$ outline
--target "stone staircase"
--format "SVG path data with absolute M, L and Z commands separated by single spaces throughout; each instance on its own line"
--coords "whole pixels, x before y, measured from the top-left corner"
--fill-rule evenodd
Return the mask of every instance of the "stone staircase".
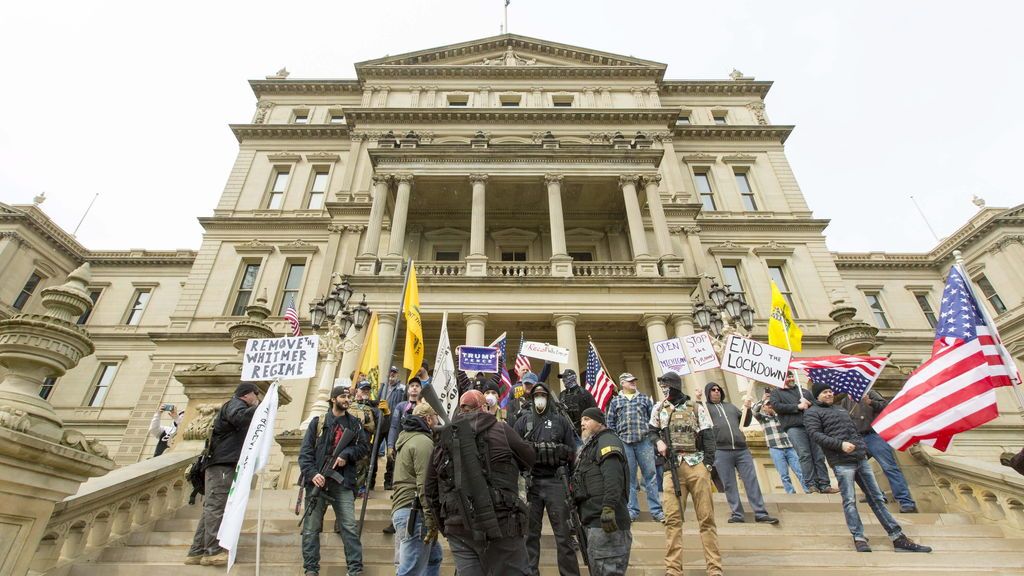
M 724 495 L 715 494 L 716 517 L 726 573 L 732 576 L 905 574 L 955 574 L 963 576 L 1024 573 L 1024 534 L 1008 526 L 975 523 L 968 514 L 928 512 L 896 515 L 909 536 L 936 549 L 932 554 L 895 553 L 866 504 L 861 504 L 861 514 L 875 551 L 870 554 L 854 553 L 837 495 L 767 495 L 769 511 L 781 519 L 779 527 L 755 524 L 750 517 L 746 524 L 728 524 Z M 57 576 L 196 576 L 217 574 L 222 568 L 183 565 L 201 507 L 188 505 L 79 560 L 48 573 Z M 262 576 L 302 575 L 298 518 L 292 513 L 295 491 L 265 490 L 263 498 Z M 366 576 L 394 575 L 392 537 L 381 533 L 390 516 L 390 502 L 384 492 L 376 491 L 370 499 L 363 539 Z M 652 576 L 664 574 L 664 528 L 645 513 L 633 527 L 633 544 L 629 574 Z M 256 494 L 252 495 L 233 575 L 246 576 L 255 573 Z M 688 510 L 684 527 L 685 574 L 704 574 L 704 563 L 694 513 Z M 322 575 L 339 576 L 346 574 L 340 536 L 330 533 L 322 535 Z M 553 538 L 547 525 L 542 544 L 541 574 L 556 576 Z M 455 574 L 446 546 L 442 574 Z M 324 525 L 333 526 L 333 513 L 329 511 Z

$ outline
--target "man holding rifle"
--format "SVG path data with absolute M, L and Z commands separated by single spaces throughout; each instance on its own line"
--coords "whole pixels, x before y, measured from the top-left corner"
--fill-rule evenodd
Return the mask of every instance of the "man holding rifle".
M 662 496 L 667 538 L 666 569 L 667 576 L 683 576 L 682 524 L 687 493 L 692 496 L 703 545 L 708 576 L 719 576 L 723 574 L 713 507 L 711 471 L 715 457 L 715 436 L 710 417 L 703 405 L 689 402 L 689 397 L 682 392 L 681 378 L 677 373 L 669 371 L 657 379 L 666 399 L 654 406 L 649 424 L 650 434 L 659 454 L 666 458 L 666 469 L 671 473 L 665 476 Z
M 356 463 L 369 453 L 368 439 L 362 421 L 348 413 L 351 400 L 349 388 L 338 385 L 331 390 L 331 410 L 322 417 L 313 418 L 305 434 L 298 458 L 298 462 L 309 493 L 306 503 L 306 514 L 302 523 L 302 546 L 303 566 L 306 576 L 319 576 L 320 535 L 327 506 L 331 505 L 341 524 L 348 576 L 356 576 L 363 572 L 362 549 L 355 518 L 355 493 L 358 488 L 356 477 Z

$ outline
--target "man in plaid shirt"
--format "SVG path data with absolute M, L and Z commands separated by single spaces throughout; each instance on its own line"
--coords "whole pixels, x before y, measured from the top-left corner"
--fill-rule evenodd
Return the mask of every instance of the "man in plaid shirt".
M 810 491 L 803 478 L 798 456 L 786 433 L 782 430 L 775 412 L 771 406 L 769 390 L 765 390 L 762 400 L 753 405 L 752 410 L 756 419 L 762 424 L 772 460 L 781 478 L 786 493 L 791 494 L 796 493 L 790 478 L 790 469 L 794 472 L 805 493 L 809 493 Z
M 657 485 L 654 447 L 648 437 L 648 425 L 654 403 L 649 396 L 638 392 L 636 384 L 638 378 L 627 372 L 619 376 L 620 393 L 613 397 L 607 409 L 606 425 L 616 433 L 624 444 L 630 482 L 629 502 L 628 507 L 631 520 L 635 521 L 639 515 L 637 468 L 640 468 L 649 509 L 655 520 L 663 523 L 664 517 Z

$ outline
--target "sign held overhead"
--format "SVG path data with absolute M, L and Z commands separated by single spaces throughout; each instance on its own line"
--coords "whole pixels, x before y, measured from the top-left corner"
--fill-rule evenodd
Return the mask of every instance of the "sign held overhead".
M 310 378 L 315 375 L 318 355 L 319 338 L 315 335 L 309 336 L 255 339 L 247 340 L 243 358 L 241 380 L 246 382 Z
M 722 369 L 735 374 L 748 377 L 753 380 L 778 387 L 783 388 L 791 357 L 791 351 L 735 335 L 731 335 L 726 341 L 722 361 Z
M 686 336 L 683 341 L 685 346 L 690 368 L 695 372 L 705 371 L 719 367 L 719 360 L 713 346 L 711 338 L 707 332 L 702 332 Z
M 691 373 L 687 362 L 682 343 L 679 338 L 671 338 L 663 341 L 654 342 L 652 346 L 662 374 L 670 371 L 675 372 L 681 376 Z
M 524 341 L 520 353 L 525 356 L 539 359 L 555 363 L 569 364 L 569 349 L 560 347 L 545 343 L 528 341 Z

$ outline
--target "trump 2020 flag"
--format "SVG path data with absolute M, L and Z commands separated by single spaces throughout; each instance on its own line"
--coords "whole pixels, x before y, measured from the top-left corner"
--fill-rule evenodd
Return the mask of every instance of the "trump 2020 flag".
M 229 551 L 227 569 L 229 573 L 236 557 L 238 540 L 245 514 L 253 475 L 263 469 L 269 461 L 271 448 L 274 442 L 273 432 L 278 405 L 278 382 L 274 381 L 268 390 L 266 396 L 258 406 L 250 423 L 235 472 L 217 537 L 221 546 Z

